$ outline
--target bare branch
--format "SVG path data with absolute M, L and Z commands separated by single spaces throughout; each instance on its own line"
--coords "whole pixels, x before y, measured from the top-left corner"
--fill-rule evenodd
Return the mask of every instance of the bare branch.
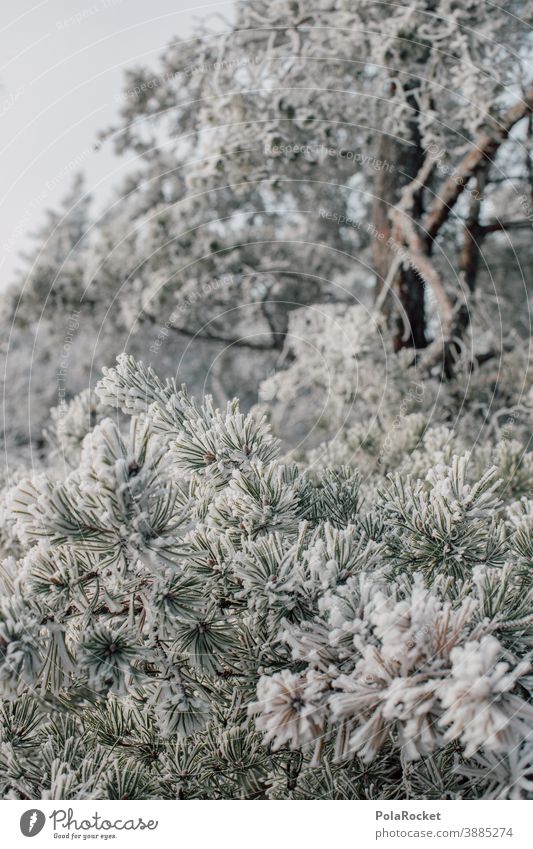
M 423 229 L 429 242 L 433 240 L 448 217 L 454 205 L 472 177 L 476 175 L 481 167 L 486 167 L 487 161 L 491 162 L 500 146 L 505 141 L 514 125 L 522 119 L 533 112 L 533 87 L 525 92 L 523 99 L 508 109 L 499 121 L 494 119 L 493 129 L 482 134 L 454 171 L 442 186 L 424 218 Z
M 242 337 L 231 337 L 215 333 L 208 331 L 204 328 L 197 330 L 180 327 L 167 323 L 164 327 L 173 332 L 190 338 L 210 342 L 215 342 L 222 343 L 229 346 L 235 346 L 260 351 L 277 351 L 279 347 L 274 339 L 268 343 L 254 342 Z M 159 324 L 152 315 L 147 314 L 144 317 L 154 325 Z
M 533 87 L 524 94 L 524 98 L 508 110 L 498 122 L 495 118 L 492 128 L 481 135 L 451 176 L 446 180 L 421 221 L 417 221 L 414 213 L 415 207 L 433 171 L 434 161 L 430 158 L 426 159 L 415 178 L 404 189 L 401 200 L 390 216 L 394 222 L 393 235 L 398 251 L 406 244 L 409 261 L 424 280 L 431 286 L 440 310 L 442 325 L 442 335 L 429 346 L 423 359 L 424 366 L 431 369 L 440 361 L 446 374 L 452 374 L 454 354 L 459 350 L 462 336 L 471 319 L 463 294 L 456 292 L 453 298 L 449 295 L 431 258 L 432 247 L 435 238 L 471 178 L 477 177 L 478 193 L 473 196 L 465 229 L 465 238 L 460 259 L 462 277 L 472 290 L 475 282 L 479 249 L 478 241 L 485 233 L 479 226 L 481 192 L 486 182 L 488 169 L 495 154 L 516 123 L 533 112 Z M 496 229 L 508 229 L 501 226 L 485 232 L 492 232 Z
M 507 231 L 511 230 L 533 228 L 533 221 L 526 219 L 516 219 L 518 220 L 500 221 L 495 221 L 485 225 L 480 225 L 480 233 L 483 235 L 501 231 Z
M 453 306 L 438 272 L 429 257 L 424 239 L 418 232 L 409 213 L 401 209 L 393 211 L 393 216 L 406 243 L 409 262 L 432 289 L 439 306 L 444 321 L 451 321 Z

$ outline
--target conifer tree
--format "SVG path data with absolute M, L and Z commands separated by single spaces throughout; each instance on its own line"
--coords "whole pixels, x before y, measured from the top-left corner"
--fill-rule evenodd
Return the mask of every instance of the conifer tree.
M 465 452 L 459 433 L 448 432 L 449 452 L 431 438 L 431 411 L 418 412 L 418 441 L 406 444 L 387 460 L 390 472 L 369 460 L 368 466 L 316 464 L 311 453 L 291 461 L 264 416 L 240 412 L 237 400 L 218 409 L 208 397 L 201 403 L 130 356 L 123 354 L 97 385 L 97 401 L 76 400 L 56 436 L 54 449 L 70 463 L 52 461 L 46 473 L 27 476 L 6 488 L 2 529 L 11 552 L 3 559 L 0 607 L 1 783 L 5 798 L 224 798 L 245 799 L 368 798 L 530 798 L 532 704 L 531 699 L 533 464 L 517 423 L 513 440 L 503 439 L 486 423 L 486 440 Z M 366 345 L 366 372 L 379 380 L 371 344 Z M 416 477 L 404 471 L 412 456 Z

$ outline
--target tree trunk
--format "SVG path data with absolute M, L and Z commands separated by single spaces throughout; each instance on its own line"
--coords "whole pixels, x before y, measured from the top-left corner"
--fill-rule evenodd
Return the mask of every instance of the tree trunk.
M 376 274 L 376 297 L 379 297 L 396 256 L 391 239 L 391 223 L 388 212 L 399 202 L 402 189 L 416 177 L 423 163 L 424 158 L 417 130 L 413 128 L 411 145 L 386 134 L 380 136 L 377 158 L 385 165 L 376 172 L 374 183 L 373 221 L 373 263 Z M 390 284 L 392 291 L 383 300 L 383 309 L 392 331 L 394 350 L 406 347 L 418 349 L 427 347 L 424 284 L 419 275 L 414 269 L 400 265 Z M 422 213 L 421 198 L 415 200 L 414 218 L 418 220 Z

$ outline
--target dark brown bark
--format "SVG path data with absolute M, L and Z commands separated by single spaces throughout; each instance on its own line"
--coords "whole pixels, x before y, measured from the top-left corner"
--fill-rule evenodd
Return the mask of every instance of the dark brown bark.
M 494 120 L 490 130 L 481 134 L 450 177 L 443 184 L 436 196 L 424 218 L 424 231 L 429 245 L 449 216 L 459 197 L 466 187 L 471 178 L 479 174 L 480 170 L 485 170 L 493 160 L 500 146 L 507 138 L 514 125 L 533 111 L 533 88 L 529 88 L 525 93 L 523 98 L 516 104 L 508 109 L 499 120 Z
M 460 348 L 462 336 L 470 320 L 465 294 L 474 287 L 479 259 L 479 238 L 485 234 L 479 224 L 479 208 L 475 202 L 471 208 L 469 225 L 466 230 L 460 261 L 466 292 L 458 291 L 452 294 L 447 292 L 431 257 L 434 241 L 457 201 L 471 179 L 475 177 L 480 185 L 484 185 L 491 164 L 500 146 L 507 138 L 511 130 L 516 123 L 533 112 L 533 88 L 529 88 L 519 102 L 507 110 L 498 120 L 494 119 L 488 129 L 479 136 L 469 151 L 452 173 L 442 184 L 427 211 L 421 215 L 417 215 L 414 203 L 400 205 L 392 212 L 397 240 L 407 246 L 412 263 L 432 288 L 440 308 L 443 332 L 442 337 L 435 340 L 424 354 L 423 364 L 429 370 L 440 363 L 443 374 L 449 376 L 453 374 L 456 356 Z M 414 181 L 410 195 L 414 200 L 421 195 L 416 186 L 424 186 L 425 165 Z
M 373 224 L 373 264 L 376 275 L 376 297 L 379 297 L 391 268 L 397 257 L 393 244 L 390 213 L 400 199 L 402 190 L 415 179 L 423 163 L 423 152 L 415 131 L 410 145 L 384 133 L 380 138 L 377 157 L 385 166 L 376 172 L 374 183 Z M 393 278 L 389 281 L 391 292 L 383 301 L 383 310 L 392 329 L 394 350 L 406 347 L 423 348 L 427 345 L 424 294 L 424 283 L 414 268 L 400 265 Z M 421 201 L 417 197 L 415 213 L 417 217 L 422 214 Z
M 469 211 L 465 224 L 462 244 L 459 257 L 459 271 L 468 291 L 473 292 L 475 288 L 481 253 L 481 243 L 485 234 L 479 220 L 481 208 L 481 198 L 486 182 L 487 168 L 478 175 L 476 186 L 476 192 L 471 196 Z

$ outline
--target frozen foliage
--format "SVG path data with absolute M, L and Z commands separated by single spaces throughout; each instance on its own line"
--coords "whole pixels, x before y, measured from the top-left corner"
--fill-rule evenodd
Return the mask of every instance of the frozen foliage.
M 158 68 L 128 70 L 119 126 L 112 133 L 117 149 L 138 157 L 107 214 L 94 223 L 82 183 L 48 221 L 24 278 L 5 299 L 3 323 L 16 329 L 1 352 L 6 382 L 17 377 L 17 393 L 4 409 L 18 448 L 32 437 L 45 461 L 42 469 L 10 468 L 2 483 L 0 526 L 0 787 L 5 798 L 520 798 L 533 796 L 533 455 L 529 452 L 533 398 L 527 346 L 497 326 L 487 288 L 475 287 L 479 268 L 498 297 L 481 242 L 530 228 L 530 145 L 533 92 L 528 86 L 530 0 L 501 4 L 427 0 L 389 6 L 367 0 L 319 0 L 315 2 L 237 2 L 234 26 L 169 45 Z M 174 378 L 177 360 L 193 384 L 204 380 L 208 362 L 215 396 L 196 402 Z M 93 388 L 88 378 L 131 338 L 131 347 Z M 501 275 L 523 279 L 514 241 L 509 243 Z M 246 413 L 259 376 L 265 377 L 257 407 Z M 364 308 L 375 280 L 379 295 L 376 310 Z M 37 417 L 31 390 L 33 367 L 39 384 Z M 225 400 L 237 386 L 244 403 Z
M 511 488 L 521 494 L 527 493 L 529 472 L 522 467 L 521 446 L 529 437 L 533 400 L 533 382 L 527 346 L 519 342 L 504 356 L 473 371 L 468 355 L 452 379 L 445 381 L 425 376 L 407 349 L 394 354 L 384 318 L 360 306 L 318 305 L 291 313 L 286 366 L 261 384 L 259 408 L 267 412 L 275 431 L 291 443 L 292 455 L 316 467 L 354 465 L 366 476 L 407 470 L 415 477 L 424 476 L 430 466 L 449 465 L 452 456 L 469 450 L 480 474 L 490 462 L 490 444 L 497 444 L 497 463 Z
M 517 116 L 508 140 L 501 124 L 508 108 L 527 96 L 532 0 L 502 3 L 421 0 L 389 5 L 371 0 L 267 0 L 236 2 L 233 22 L 199 27 L 192 38 L 172 38 L 156 66 L 127 68 L 116 124 L 106 135 L 116 151 L 129 157 L 106 214 L 95 217 L 82 181 L 77 182 L 59 210 L 49 213 L 23 275 L 15 282 L 2 307 L 0 365 L 8 388 L 16 383 L 29 406 L 6 398 L 6 438 L 11 457 L 30 443 L 45 454 L 40 434 L 50 408 L 86 388 L 93 376 L 123 348 L 169 375 L 180 362 L 180 379 L 199 392 L 209 363 L 209 389 L 220 404 L 237 392 L 245 408 L 256 400 L 256 385 L 273 369 L 287 335 L 292 336 L 291 310 L 314 303 L 370 303 L 373 285 L 384 291 L 383 308 L 397 325 L 398 344 L 422 348 L 435 337 L 466 336 L 465 350 L 475 347 L 464 327 L 454 328 L 435 299 L 425 298 L 421 280 L 409 274 L 411 245 L 395 234 L 392 219 L 406 186 L 417 195 L 411 218 L 421 234 L 428 231 L 425 219 L 442 194 L 447 212 L 432 234 L 434 274 L 421 274 L 431 291 L 440 272 L 451 313 L 465 305 L 475 313 L 474 282 L 491 319 L 496 315 L 491 295 L 498 294 L 498 310 L 506 308 L 502 295 L 523 299 L 526 281 L 521 266 L 530 260 L 531 128 L 525 120 L 529 107 Z M 479 139 L 486 130 L 503 141 L 465 174 L 460 165 L 468 151 L 481 150 Z M 404 303 L 414 301 L 411 329 L 395 314 Z M 526 311 L 511 310 L 511 321 L 527 325 Z M 491 349 L 504 345 L 492 321 Z M 455 197 L 443 191 L 450 180 L 462 187 Z M 426 169 L 423 187 L 413 182 L 422 166 Z M 470 249 L 459 259 L 457 245 Z
M 450 457 L 431 433 L 431 407 L 418 410 L 417 439 L 397 447 L 388 476 L 370 457 L 361 475 L 355 462 L 340 466 L 286 461 L 265 417 L 241 413 L 236 400 L 220 410 L 208 398 L 201 404 L 126 354 L 99 382 L 95 396 L 82 395 L 57 420 L 56 445 L 68 463 L 52 462 L 48 472 L 7 483 L 3 520 L 12 553 L 3 560 L 0 612 L 1 786 L 6 798 L 442 798 L 531 796 L 533 595 L 533 458 L 520 440 L 490 429 L 482 449 L 454 450 L 461 438 L 449 429 Z M 368 404 L 383 381 L 377 364 L 366 366 L 363 383 L 352 399 L 337 368 L 339 410 L 345 402 Z M 370 331 L 359 339 L 359 356 L 374 357 L 381 340 Z M 397 361 L 386 391 L 402 396 L 402 365 Z M 284 379 L 301 376 L 296 359 Z M 416 477 L 405 472 L 413 457 Z M 317 396 L 324 390 L 317 374 Z

